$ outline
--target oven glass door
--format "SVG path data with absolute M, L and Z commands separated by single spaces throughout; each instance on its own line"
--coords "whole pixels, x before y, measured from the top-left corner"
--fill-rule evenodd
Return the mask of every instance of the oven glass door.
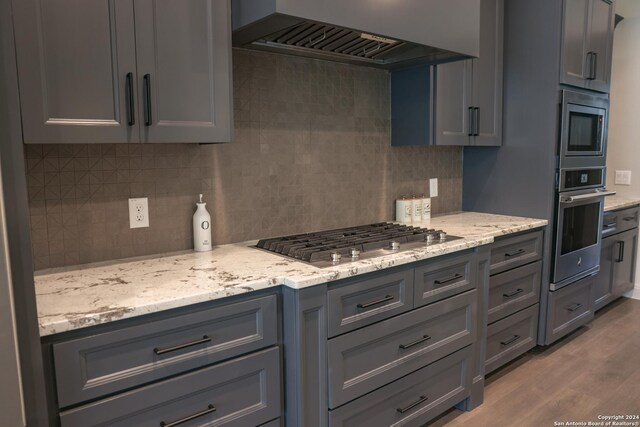
M 553 281 L 558 288 L 587 275 L 598 271 L 600 258 L 602 213 L 604 201 L 604 193 L 596 191 L 562 192 L 559 197 L 556 229 L 555 258 Z
M 565 151 L 565 156 L 598 156 L 603 154 L 604 144 L 604 135 L 606 115 L 606 110 L 598 108 L 588 107 L 580 105 L 568 104 L 566 114 L 567 126 L 564 137 L 566 138 L 564 145 Z

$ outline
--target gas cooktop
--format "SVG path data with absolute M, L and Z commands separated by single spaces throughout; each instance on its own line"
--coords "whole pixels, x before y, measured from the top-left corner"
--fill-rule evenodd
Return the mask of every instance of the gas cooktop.
M 329 267 L 344 263 L 356 261 L 394 253 L 404 250 L 416 249 L 460 239 L 460 237 L 452 236 L 441 230 L 423 228 L 393 223 L 384 222 L 373 224 L 309 233 L 264 239 L 260 240 L 256 247 L 262 249 L 312 264 L 317 267 Z

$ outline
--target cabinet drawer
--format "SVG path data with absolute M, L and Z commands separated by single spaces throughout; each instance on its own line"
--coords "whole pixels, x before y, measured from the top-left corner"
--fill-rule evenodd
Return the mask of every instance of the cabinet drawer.
M 572 284 L 550 293 L 549 296 L 546 343 L 549 344 L 566 335 L 591 320 L 594 316 L 592 306 L 593 297 L 594 277 L 592 276 L 580 280 Z
M 327 292 L 328 304 L 328 333 L 330 337 L 344 333 L 393 316 L 409 310 L 413 308 L 413 268 L 402 271 L 354 283 L 331 289 Z
M 439 415 L 468 396 L 470 391 L 472 355 L 471 346 L 465 348 L 371 393 L 329 413 L 330 427 L 354 427 L 423 426 L 425 422 Z
M 416 307 L 432 303 L 468 290 L 475 288 L 475 270 L 472 266 L 475 256 L 475 252 L 469 252 L 462 254 L 451 255 L 440 258 L 437 261 L 415 268 L 415 290 L 414 303 Z
M 275 295 L 211 308 L 150 323 L 54 344 L 53 349 L 59 405 L 63 407 L 123 390 L 275 344 L 277 339 L 277 299 Z
M 531 305 L 539 302 L 539 293 L 541 274 L 541 261 L 540 261 L 490 277 L 488 312 L 488 324 L 505 317 Z
M 487 333 L 486 362 L 486 374 L 510 361 L 534 347 L 536 343 L 539 305 L 537 304 L 511 315 L 488 326 Z
M 536 261 L 541 259 L 543 238 L 543 231 L 539 231 L 499 240 L 492 244 L 490 272 L 491 275 L 498 273 L 529 263 Z
M 617 212 L 617 232 L 621 232 L 632 229 L 638 228 L 639 224 L 639 218 L 640 208 L 635 207 L 618 211 Z
M 196 371 L 84 406 L 60 413 L 61 427 L 117 426 L 156 427 L 163 425 L 177 425 L 180 420 L 193 416 L 190 426 L 200 425 L 233 426 L 241 427 L 258 425 L 279 416 L 281 405 L 279 348 L 273 347 L 266 350 Z
M 473 290 L 353 332 L 332 339 L 328 341 L 329 407 L 334 408 L 388 383 L 472 343 L 476 337 L 476 302 L 477 292 Z
M 603 212 L 602 233 L 602 238 L 616 233 L 618 225 L 618 217 L 619 211 L 613 211 L 609 212 Z

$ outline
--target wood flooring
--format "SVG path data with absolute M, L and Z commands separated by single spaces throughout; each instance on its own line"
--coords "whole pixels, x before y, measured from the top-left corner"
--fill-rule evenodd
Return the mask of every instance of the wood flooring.
M 595 319 L 582 328 L 550 346 L 536 348 L 507 365 L 489 375 L 486 379 L 484 403 L 469 413 L 453 409 L 427 425 L 431 427 L 459 427 L 463 426 L 482 427 L 500 427 L 504 426 L 535 427 L 558 426 L 555 422 L 598 422 L 598 415 L 640 415 L 640 300 L 622 298 L 596 313 Z

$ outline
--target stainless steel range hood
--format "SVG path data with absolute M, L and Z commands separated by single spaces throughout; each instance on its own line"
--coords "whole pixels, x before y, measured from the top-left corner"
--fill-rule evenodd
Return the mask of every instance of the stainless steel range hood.
M 478 56 L 479 43 L 480 0 L 232 0 L 233 46 L 264 50 L 382 68 L 395 68 L 418 63 L 437 63 Z

